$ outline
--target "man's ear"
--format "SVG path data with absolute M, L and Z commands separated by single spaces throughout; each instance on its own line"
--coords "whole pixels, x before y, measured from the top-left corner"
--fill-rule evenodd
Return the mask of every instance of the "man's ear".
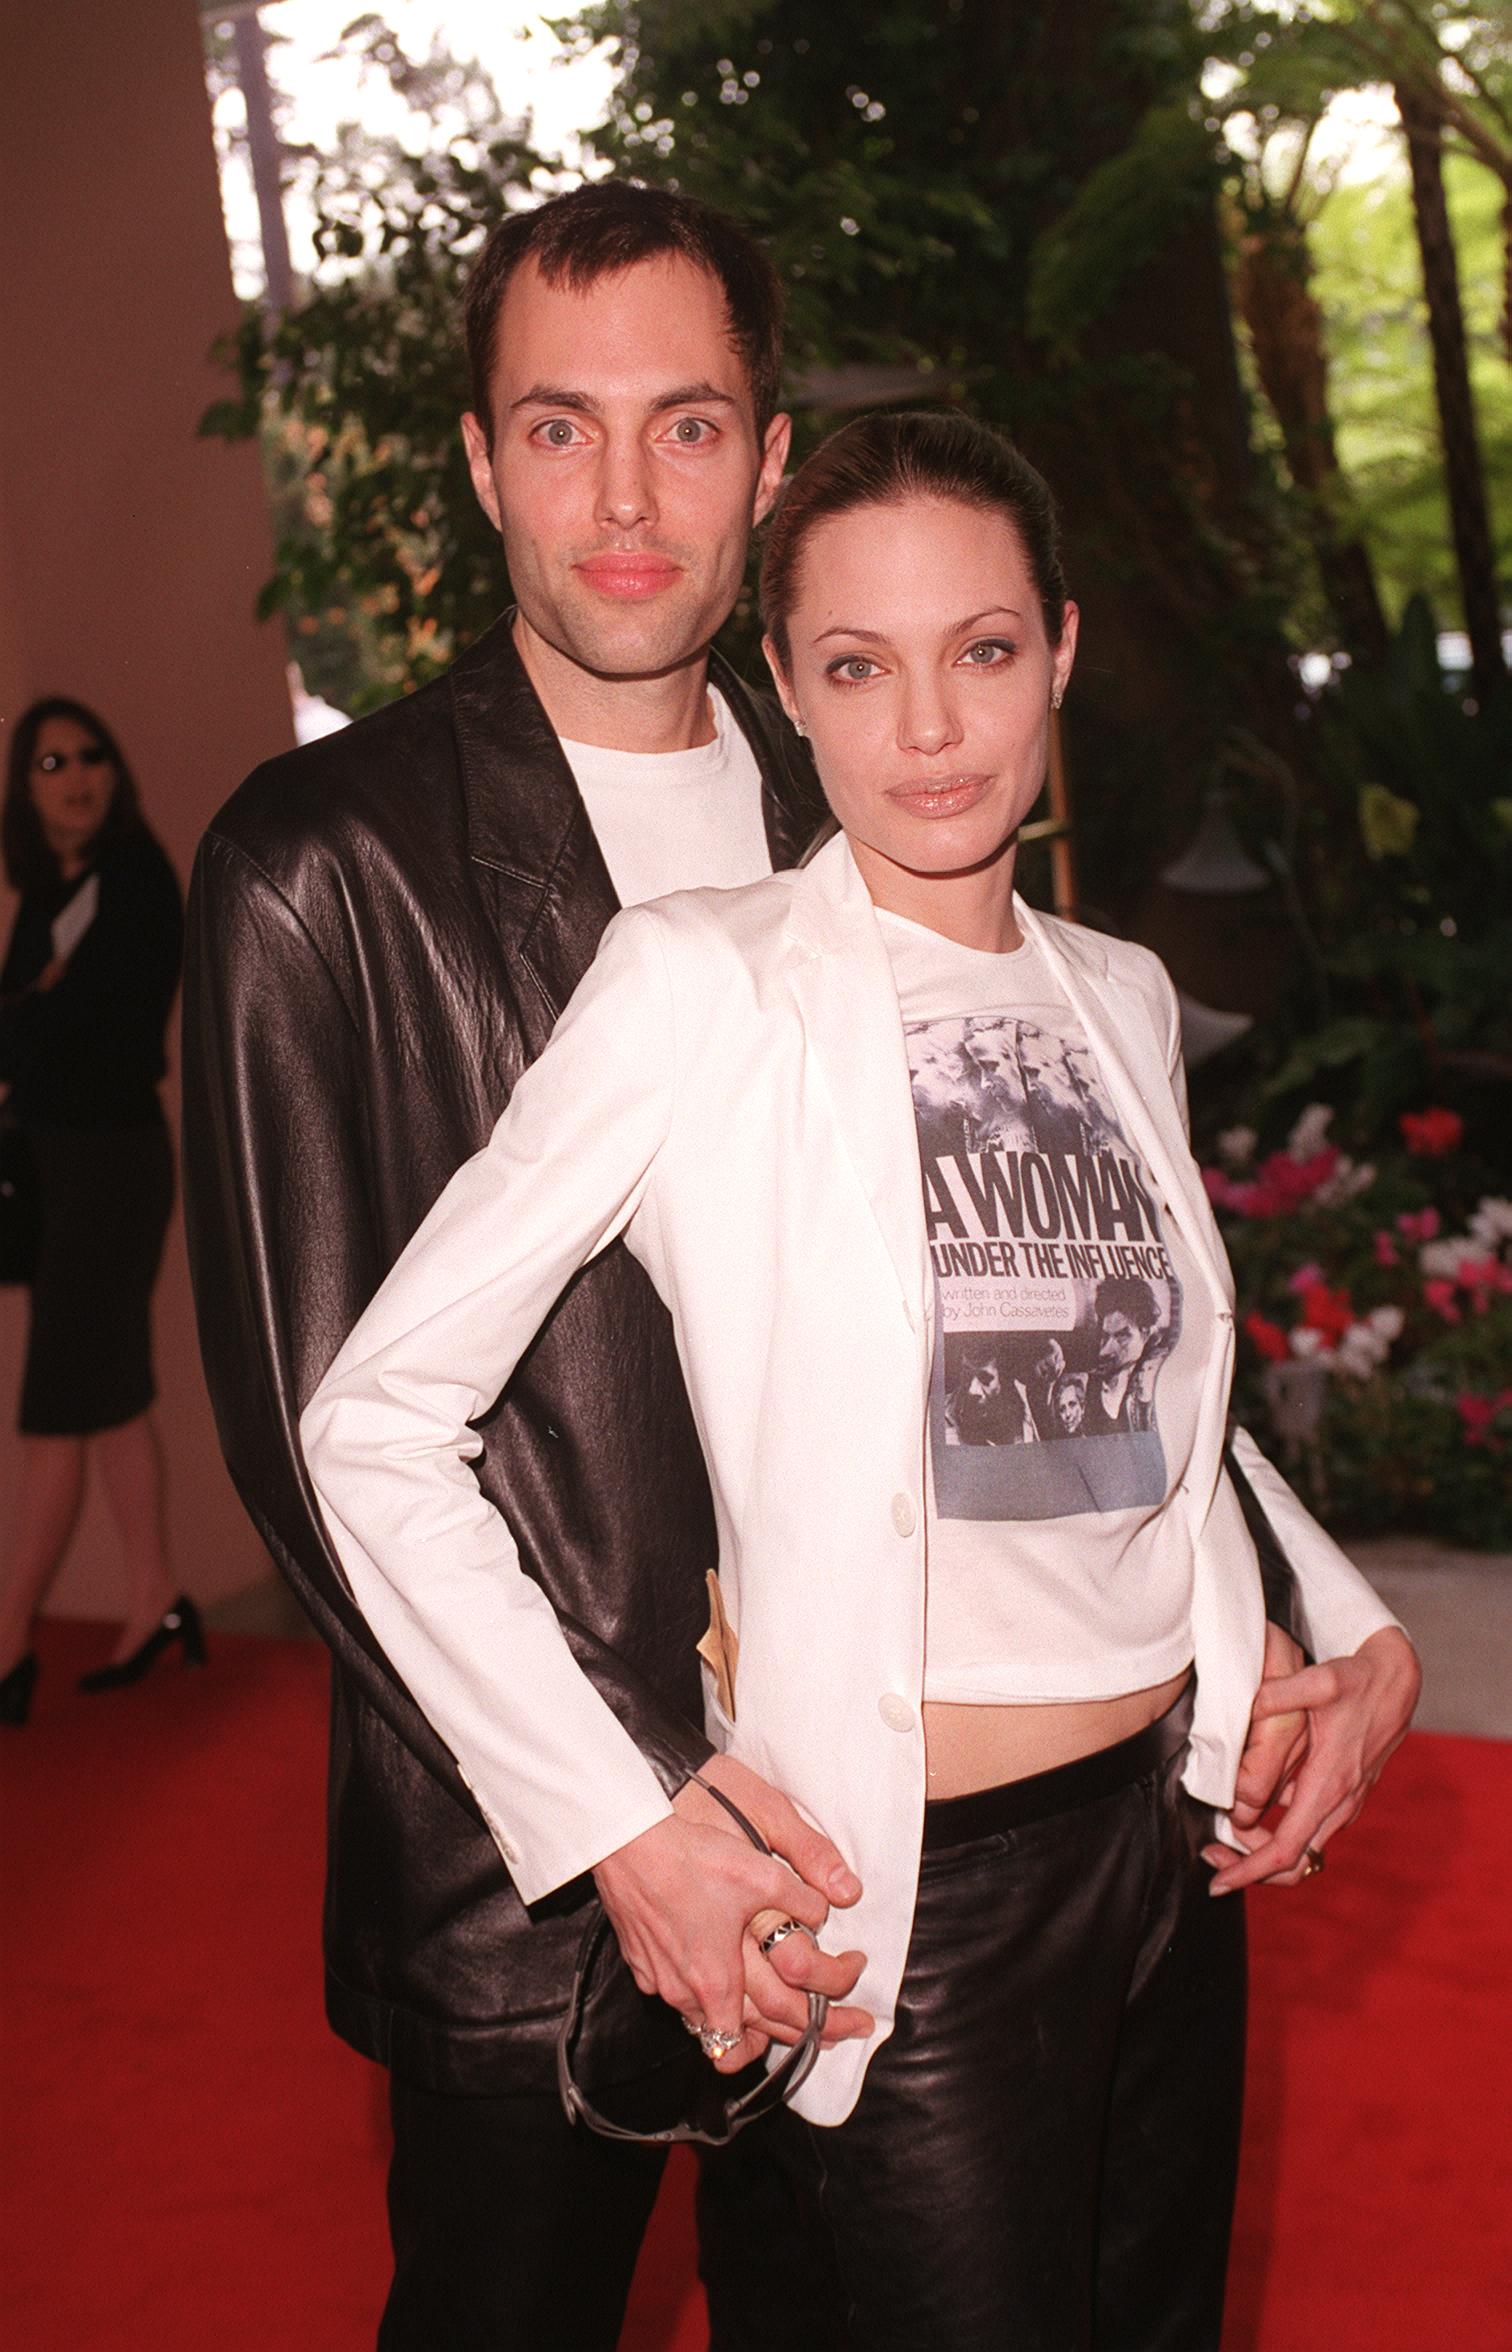
M 477 415 L 469 411 L 461 418 L 461 427 L 471 481 L 480 504 L 495 530 L 503 533 L 497 488 L 492 474 L 489 442 L 483 426 Z
M 762 650 L 772 676 L 774 687 L 786 715 L 796 729 L 800 724 L 797 705 L 774 642 L 769 634 L 762 639 Z
M 771 421 L 764 436 L 762 460 L 755 491 L 752 517 L 753 527 L 761 522 L 770 511 L 781 485 L 791 442 L 792 420 L 786 413 L 778 413 Z

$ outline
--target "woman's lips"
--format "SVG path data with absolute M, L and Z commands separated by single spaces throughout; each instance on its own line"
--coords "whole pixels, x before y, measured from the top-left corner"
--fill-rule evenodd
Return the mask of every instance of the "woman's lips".
M 666 558 L 646 553 L 617 553 L 609 552 L 582 561 L 574 567 L 597 593 L 619 598 L 636 599 L 652 596 L 670 586 L 680 575 L 680 567 Z
M 984 775 L 970 775 L 932 781 L 920 781 L 891 788 L 886 796 L 893 804 L 911 813 L 931 818 L 948 818 L 964 813 L 977 805 L 988 789 L 991 779 Z

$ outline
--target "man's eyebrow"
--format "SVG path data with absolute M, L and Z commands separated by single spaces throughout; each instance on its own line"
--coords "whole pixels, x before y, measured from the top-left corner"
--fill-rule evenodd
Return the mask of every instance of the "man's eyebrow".
M 510 404 L 510 414 L 529 406 L 547 406 L 579 413 L 594 413 L 595 403 L 583 392 L 559 386 L 537 383 Z
M 721 390 L 706 380 L 678 387 L 657 397 L 652 404 L 653 411 L 658 412 L 694 405 L 719 405 L 738 408 L 739 402 L 735 395 Z
M 963 634 L 981 622 L 1000 616 L 1020 620 L 1024 619 L 1020 609 L 999 606 L 988 608 L 963 618 L 950 625 L 942 634 L 953 637 Z M 846 625 L 837 625 L 821 633 L 813 642 L 819 644 L 831 637 L 840 636 L 864 639 L 871 642 L 885 642 L 885 633 Z
M 510 404 L 510 413 L 529 407 L 544 407 L 582 414 L 598 414 L 599 404 L 584 391 L 545 383 L 537 383 Z M 650 404 L 653 414 L 694 405 L 736 407 L 740 405 L 736 396 L 704 380 L 676 387 L 657 395 Z

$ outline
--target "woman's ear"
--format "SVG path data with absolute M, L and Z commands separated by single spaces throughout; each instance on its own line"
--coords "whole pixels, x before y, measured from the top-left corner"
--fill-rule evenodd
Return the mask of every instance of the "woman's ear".
M 1065 691 L 1074 665 L 1079 629 L 1079 609 L 1075 602 L 1068 600 L 1065 607 L 1062 635 L 1052 655 L 1052 676 L 1057 703 Z
M 762 640 L 762 650 L 770 671 L 776 693 L 787 717 L 797 731 L 803 732 L 795 698 L 773 638 L 768 633 Z

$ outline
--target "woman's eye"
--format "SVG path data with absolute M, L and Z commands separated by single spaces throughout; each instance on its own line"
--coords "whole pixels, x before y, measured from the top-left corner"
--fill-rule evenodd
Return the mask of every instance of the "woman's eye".
M 877 673 L 877 666 L 869 657 L 853 656 L 843 658 L 831 666 L 828 674 L 843 684 L 863 684 Z
M 1010 642 L 998 640 L 978 641 L 967 648 L 963 657 L 964 665 L 985 668 L 1000 666 L 1011 658 L 1016 649 Z

